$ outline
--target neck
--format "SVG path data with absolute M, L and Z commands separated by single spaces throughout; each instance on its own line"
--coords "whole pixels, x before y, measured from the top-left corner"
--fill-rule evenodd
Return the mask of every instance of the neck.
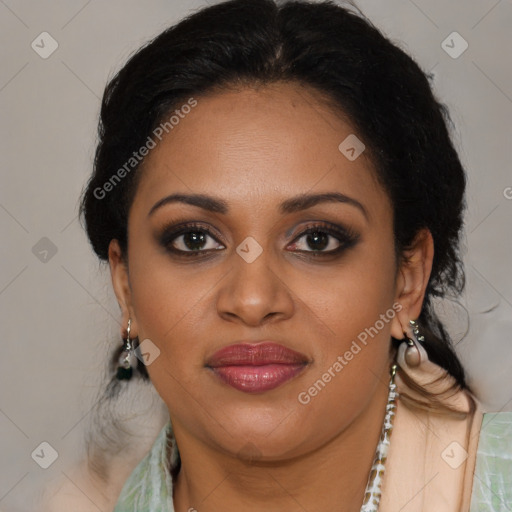
M 250 462 L 227 456 L 192 438 L 180 438 L 181 469 L 173 489 L 173 498 L 176 512 L 188 512 L 195 509 L 201 512 L 234 511 L 254 512 L 264 510 L 269 512 L 294 511 L 322 512 L 329 510 L 344 512 L 359 512 L 363 501 L 364 493 L 384 419 L 388 390 L 387 384 L 379 385 L 364 411 L 335 437 L 315 451 L 293 459 L 269 462 Z M 182 430 L 172 422 L 176 432 Z

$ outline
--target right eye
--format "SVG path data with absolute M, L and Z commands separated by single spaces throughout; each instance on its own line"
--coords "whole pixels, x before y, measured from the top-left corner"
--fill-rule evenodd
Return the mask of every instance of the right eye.
M 175 230 L 167 228 L 160 237 L 160 243 L 169 251 L 174 254 L 187 257 L 204 255 L 204 253 L 225 248 L 221 243 L 219 247 L 215 247 L 216 238 L 212 234 L 210 230 L 197 223 L 189 223 L 191 224 L 182 225 Z M 212 241 L 208 242 L 209 237 Z

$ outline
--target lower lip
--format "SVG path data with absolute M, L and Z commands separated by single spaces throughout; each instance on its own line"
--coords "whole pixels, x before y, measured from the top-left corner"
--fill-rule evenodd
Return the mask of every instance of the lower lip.
M 305 368 L 305 364 L 268 364 L 256 366 L 254 365 L 238 366 L 224 366 L 212 368 L 213 372 L 226 383 L 238 390 L 249 393 L 254 393 L 266 391 L 276 388 L 292 378 L 301 372 Z

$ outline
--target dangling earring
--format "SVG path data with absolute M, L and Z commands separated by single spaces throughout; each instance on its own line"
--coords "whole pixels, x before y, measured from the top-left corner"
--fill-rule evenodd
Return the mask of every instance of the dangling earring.
M 134 359 L 133 346 L 130 338 L 131 320 L 129 318 L 127 328 L 127 335 L 126 339 L 123 344 L 123 350 L 119 358 L 119 364 L 117 370 L 116 378 L 119 380 L 130 380 L 133 374 L 132 363 Z
M 410 320 L 410 324 L 413 330 L 413 339 L 409 338 L 406 333 L 407 347 L 405 351 L 404 358 L 407 365 L 411 367 L 416 367 L 420 365 L 421 359 L 421 355 L 419 350 L 416 344 L 424 341 L 424 337 L 420 334 L 418 324 L 414 320 Z

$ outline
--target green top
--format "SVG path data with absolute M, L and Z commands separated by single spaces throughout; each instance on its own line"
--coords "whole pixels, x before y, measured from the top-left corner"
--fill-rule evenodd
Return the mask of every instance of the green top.
M 484 413 L 477 452 L 470 512 L 506 512 L 512 510 L 512 412 Z M 149 453 L 135 468 L 125 483 L 113 512 L 174 512 L 172 493 L 172 478 L 166 463 L 169 459 L 174 468 L 179 456 L 177 450 L 173 450 L 169 440 L 173 439 L 171 422 L 168 422 L 159 433 Z
M 474 474 L 472 496 L 470 512 L 504 512 L 512 510 L 512 412 L 500 412 L 498 413 L 488 413 L 484 414 L 477 452 L 476 466 Z

